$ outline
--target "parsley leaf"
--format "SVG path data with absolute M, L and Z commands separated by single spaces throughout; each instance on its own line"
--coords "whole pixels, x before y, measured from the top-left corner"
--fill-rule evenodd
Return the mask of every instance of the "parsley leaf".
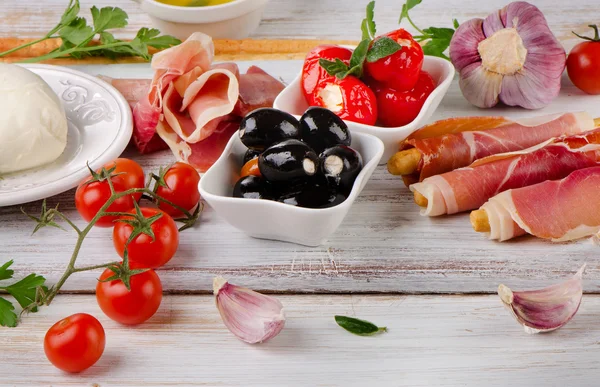
M 408 1 L 404 4 L 403 4 L 400 17 L 398 23 L 401 23 L 404 18 L 409 18 L 408 13 L 408 11 L 412 9 L 416 6 L 422 2 L 422 0 L 406 0 Z
M 90 41 L 93 37 L 94 33 L 91 27 L 87 25 L 86 19 L 79 17 L 77 17 L 69 24 L 64 27 L 59 31 L 59 35 L 64 42 L 68 42 L 76 46 L 83 44 Z
M 99 32 L 104 31 L 109 29 L 122 28 L 128 25 L 128 21 L 127 23 L 128 15 L 123 10 L 117 7 L 104 7 L 99 10 L 96 6 L 92 6 L 91 11 L 95 32 Z
M 9 279 L 13 277 L 14 272 L 13 270 L 8 268 L 14 263 L 13 259 L 0 266 L 0 280 L 4 280 Z
M 19 281 L 11 285 L 4 288 L 7 292 L 15 298 L 22 308 L 26 308 L 31 304 L 36 301 L 36 294 L 39 288 L 47 292 L 47 288 L 43 286 L 45 282 L 45 277 L 32 273 Z
M 371 40 L 375 37 L 376 33 L 376 24 L 374 21 L 374 13 L 375 1 L 370 1 L 366 8 L 366 18 L 362 21 L 361 25 L 362 35 L 362 40 L 367 40 L 365 39 Z
M 18 319 L 16 314 L 14 311 L 14 307 L 12 303 L 1 297 L 0 298 L 0 325 L 8 327 L 16 327 Z
M 0 286 L 0 289 L 5 291 L 15 298 L 15 299 L 24 310 L 30 308 L 37 300 L 38 292 L 42 291 L 46 293 L 47 289 L 45 285 L 45 277 L 33 273 L 20 280 L 8 286 Z M 3 326 L 13 327 L 17 325 L 18 319 L 16 314 L 14 305 L 9 301 L 0 296 L 0 325 Z M 13 277 L 14 271 L 10 267 L 15 261 L 11 260 L 0 266 L 0 280 L 7 280 Z M 36 311 L 36 308 L 31 308 L 32 313 Z
M 86 19 L 78 16 L 80 9 L 79 0 L 70 0 L 69 4 L 61 17 L 60 22 L 44 37 L 0 53 L 1 57 L 47 39 L 58 37 L 62 40 L 60 47 L 46 54 L 36 58 L 31 58 L 21 61 L 21 63 L 32 63 L 60 57 L 72 57 L 78 59 L 88 56 L 105 56 L 111 58 L 116 58 L 120 56 L 139 56 L 146 60 L 150 60 L 149 47 L 164 49 L 181 43 L 180 39 L 167 35 L 161 35 L 157 29 L 141 28 L 134 39 L 129 42 L 116 39 L 109 30 L 126 27 L 128 23 L 128 14 L 118 7 L 104 7 L 99 9 L 95 6 L 91 8 L 92 24 L 88 24 Z M 90 44 L 95 37 L 99 37 L 100 44 Z
M 398 51 L 403 47 L 394 40 L 388 37 L 384 36 L 376 40 L 375 40 L 370 50 L 368 51 L 366 59 L 370 63 L 386 57 L 393 54 Z
M 432 27 L 421 29 L 414 24 L 409 15 L 409 11 L 422 2 L 422 0 L 407 0 L 405 4 L 402 7 L 399 23 L 400 23 L 405 19 L 421 34 L 412 37 L 418 42 L 425 42 L 422 46 L 425 55 L 436 56 L 449 60 L 448 56 L 445 53 L 449 46 L 456 29 L 460 26 L 456 19 L 452 20 L 454 28 L 446 28 Z

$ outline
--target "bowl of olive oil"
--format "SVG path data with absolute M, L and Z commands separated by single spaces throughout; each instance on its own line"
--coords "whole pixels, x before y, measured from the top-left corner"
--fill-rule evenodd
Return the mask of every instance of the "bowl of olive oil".
M 184 40 L 194 32 L 202 32 L 214 38 L 221 39 L 242 39 L 247 37 L 259 26 L 265 6 L 268 0 L 133 0 L 139 3 L 141 7 L 150 17 L 153 23 L 161 32 L 172 35 Z

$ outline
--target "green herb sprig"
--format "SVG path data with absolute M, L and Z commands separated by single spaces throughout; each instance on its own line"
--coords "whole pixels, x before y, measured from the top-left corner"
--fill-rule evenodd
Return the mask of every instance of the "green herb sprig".
M 79 0 L 70 0 L 67 8 L 64 12 L 58 24 L 47 33 L 44 37 L 0 53 L 0 57 L 2 57 L 35 44 L 49 39 L 60 38 L 62 42 L 61 46 L 47 54 L 38 57 L 25 59 L 20 63 L 32 63 L 57 58 L 65 58 L 70 57 L 78 59 L 88 56 L 103 56 L 113 59 L 126 56 L 140 57 L 149 62 L 152 56 L 149 52 L 149 47 L 157 49 L 163 49 L 182 43 L 179 39 L 169 35 L 160 35 L 160 31 L 156 29 L 142 28 L 138 31 L 134 39 L 130 41 L 123 41 L 115 38 L 109 30 L 118 29 L 127 26 L 128 14 L 118 7 L 104 7 L 99 9 L 95 6 L 91 8 L 92 24 L 88 25 L 88 21 L 84 18 L 79 16 L 80 7 Z M 99 38 L 99 42 L 91 43 L 95 38 Z
M 344 329 L 353 334 L 361 336 L 370 336 L 387 331 L 387 327 L 379 327 L 371 322 L 351 317 L 336 315 L 334 318 L 337 324 Z
M 145 218 L 135 202 L 135 214 L 120 212 L 109 212 L 109 207 L 120 198 L 140 193 L 144 199 L 157 203 L 164 203 L 177 209 L 183 214 L 181 219 L 175 219 L 183 224 L 178 231 L 192 227 L 198 219 L 203 208 L 201 203 L 191 212 L 172 202 L 159 196 L 154 189 L 149 187 L 139 188 L 132 188 L 125 191 L 116 192 L 112 183 L 112 177 L 119 175 L 113 173 L 116 166 L 108 169 L 104 168 L 98 173 L 90 169 L 92 181 L 107 181 L 111 191 L 111 196 L 84 228 L 80 228 L 56 207 L 48 208 L 44 199 L 40 215 L 36 216 L 27 213 L 22 209 L 23 213 L 36 223 L 33 234 L 45 227 L 51 227 L 66 230 L 57 223 L 59 219 L 63 221 L 76 233 L 77 237 L 70 259 L 65 270 L 55 285 L 47 287 L 43 276 L 33 273 L 29 274 L 22 279 L 9 285 L 1 285 L 5 281 L 13 278 L 14 271 L 10 268 L 13 263 L 12 259 L 0 266 L 0 290 L 14 297 L 24 312 L 36 312 L 39 307 L 50 305 L 53 300 L 69 277 L 75 273 L 106 268 L 110 269 L 115 274 L 104 281 L 121 280 L 129 290 L 130 277 L 145 271 L 147 269 L 130 269 L 127 248 L 125 248 L 123 262 L 114 261 L 90 266 L 77 266 L 76 262 L 81 248 L 85 239 L 99 219 L 105 216 L 113 216 L 120 217 L 118 221 L 130 224 L 133 229 L 127 244 L 140 234 L 145 234 L 152 238 L 155 237 L 150 226 L 161 216 Z M 4 297 L 0 297 L 0 326 L 15 327 L 18 323 L 19 317 L 15 311 L 15 305 Z
M 320 58 L 319 63 L 330 75 L 334 75 L 339 79 L 343 79 L 351 74 L 357 77 L 362 77 L 365 60 L 370 63 L 393 54 L 403 47 L 392 39 L 384 36 L 378 38 L 374 41 L 376 34 L 376 24 L 374 21 L 374 13 L 375 1 L 371 1 L 366 8 L 366 18 L 361 22 L 362 40 L 354 50 L 348 66 L 339 59 L 332 61 Z
M 411 26 L 417 30 L 419 34 L 412 37 L 418 42 L 426 42 L 422 47 L 425 55 L 436 56 L 449 60 L 448 56 L 445 53 L 449 46 L 455 31 L 459 26 L 457 19 L 453 19 L 453 28 L 446 28 L 432 27 L 421 29 L 413 22 L 409 15 L 409 11 L 418 5 L 422 3 L 422 0 L 407 0 L 405 4 L 403 4 L 399 20 L 400 25 L 405 18 L 409 22 Z

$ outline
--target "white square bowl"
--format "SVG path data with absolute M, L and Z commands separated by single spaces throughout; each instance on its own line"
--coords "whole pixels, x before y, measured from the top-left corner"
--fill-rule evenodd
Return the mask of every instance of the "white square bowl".
M 430 56 L 424 56 L 423 70 L 428 72 L 436 83 L 436 87 L 426 100 L 418 116 L 409 124 L 399 127 L 384 127 L 361 124 L 345 120 L 352 133 L 367 133 L 377 137 L 383 141 L 385 148 L 381 162 L 386 163 L 391 156 L 398 151 L 400 142 L 404 140 L 415 131 L 426 124 L 439 105 L 447 91 L 454 77 L 455 69 L 449 61 L 441 58 Z M 309 106 L 303 95 L 301 88 L 301 73 L 277 96 L 274 102 L 274 108 L 285 111 L 299 118 Z
M 326 240 L 340 225 L 356 198 L 360 193 L 381 159 L 384 149 L 383 143 L 376 136 L 360 133 L 351 133 L 352 137 L 351 146 L 360 153 L 363 159 L 363 168 L 357 177 L 349 196 L 344 202 L 333 207 L 322 209 L 314 209 L 298 207 L 270 200 L 239 198 L 232 197 L 233 188 L 240 176 L 243 156 L 247 149 L 241 142 L 237 134 L 233 135 L 222 155 L 210 169 L 202 176 L 199 187 L 202 198 L 222 217 L 229 223 L 252 237 L 290 242 L 310 246 L 322 245 Z

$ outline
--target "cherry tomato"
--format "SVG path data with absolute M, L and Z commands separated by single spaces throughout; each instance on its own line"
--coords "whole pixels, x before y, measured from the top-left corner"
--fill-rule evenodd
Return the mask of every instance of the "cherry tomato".
M 348 64 L 352 55 L 352 50 L 335 45 L 321 45 L 312 49 L 307 55 L 305 59 L 302 71 L 302 80 L 301 84 L 303 93 L 308 104 L 312 106 L 316 105 L 315 98 L 316 90 L 319 83 L 326 79 L 332 82 L 336 79 L 327 73 L 319 64 L 319 59 L 323 59 L 332 60 L 339 59 Z
M 139 266 L 146 268 L 156 268 L 164 265 L 172 258 L 177 250 L 179 242 L 179 235 L 177 226 L 174 220 L 169 215 L 162 211 L 154 208 L 141 208 L 141 212 L 146 219 L 158 214 L 163 215 L 150 225 L 155 237 L 154 242 L 149 235 L 143 233 L 134 238 L 127 247 L 129 260 Z M 123 258 L 125 246 L 134 228 L 129 224 L 117 221 L 113 230 L 113 243 L 118 254 Z M 120 219 L 132 220 L 132 217 L 123 217 Z M 130 214 L 136 214 L 136 210 L 130 210 Z
M 415 41 L 410 33 L 403 29 L 399 29 L 383 35 L 374 39 L 374 42 L 383 37 L 391 38 L 401 45 L 401 49 L 393 54 L 373 62 L 365 62 L 364 69 L 367 76 L 376 80 L 397 91 L 407 91 L 413 89 L 418 80 L 424 57 L 423 51 L 419 43 Z
M 100 209 L 112 195 L 108 181 L 99 181 L 88 183 L 92 178 L 92 176 L 82 182 L 78 187 L 75 194 L 75 202 L 77 210 L 84 220 L 88 222 L 94 218 Z M 126 212 L 133 208 L 133 198 L 130 194 L 116 200 L 108 207 L 107 211 L 114 212 Z M 125 182 L 121 176 L 114 176 L 111 179 L 115 192 L 122 192 L 128 189 Z M 117 218 L 113 216 L 102 216 L 94 225 L 101 227 L 111 227 Z
M 123 179 L 126 189 L 137 188 L 145 188 L 145 178 L 143 169 L 138 163 L 132 160 L 124 158 L 117 158 L 117 159 L 104 165 L 107 170 L 116 166 L 116 167 L 112 174 L 120 174 L 119 176 Z M 133 195 L 136 201 L 140 200 L 142 193 L 137 193 Z
M 54 324 L 47 332 L 44 339 L 44 351 L 49 361 L 56 367 L 64 371 L 74 373 L 80 372 L 90 367 L 98 361 L 102 355 L 105 347 L 105 332 L 100 322 L 94 317 L 88 314 L 82 313 L 78 313 L 65 318 Z
M 165 173 L 164 178 L 167 187 L 158 186 L 157 195 L 189 211 L 191 211 L 198 203 L 200 199 L 198 184 L 200 180 L 200 176 L 196 170 L 191 166 L 185 163 L 177 162 Z M 160 202 L 159 208 L 174 217 L 183 215 L 179 210 L 167 204 Z
M 157 274 L 151 269 L 142 273 L 134 275 L 130 277 L 130 290 L 128 290 L 123 282 L 119 279 L 106 282 L 100 282 L 114 275 L 113 270 L 107 269 L 101 275 L 96 288 L 96 296 L 98 304 L 104 313 L 113 320 L 126 325 L 136 325 L 144 322 L 154 315 L 160 305 L 162 298 L 162 287 L 161 282 Z
M 260 171 L 258 167 L 258 158 L 255 158 L 245 163 L 241 170 L 241 174 L 240 177 L 244 177 L 247 176 L 252 175 L 260 177 L 261 175 Z
M 408 91 L 397 91 L 389 87 L 374 85 L 375 93 L 377 97 L 377 102 L 379 115 L 378 119 L 380 124 L 387 127 L 397 127 L 406 125 L 413 121 L 419 114 L 427 98 L 435 88 L 435 82 L 427 72 L 421 71 L 418 82 L 412 90 Z
M 577 44 L 570 52 L 567 58 L 566 64 L 568 76 L 576 87 L 589 94 L 600 94 L 600 38 L 598 34 L 597 26 L 593 26 L 595 33 L 595 38 Z
M 318 90 L 315 101 L 315 105 L 327 108 L 343 119 L 368 125 L 374 125 L 377 119 L 378 113 L 376 97 L 373 91 L 364 83 L 359 79 L 353 76 L 348 76 L 343 79 L 334 78 L 333 81 L 326 79 L 321 82 L 318 86 Z

